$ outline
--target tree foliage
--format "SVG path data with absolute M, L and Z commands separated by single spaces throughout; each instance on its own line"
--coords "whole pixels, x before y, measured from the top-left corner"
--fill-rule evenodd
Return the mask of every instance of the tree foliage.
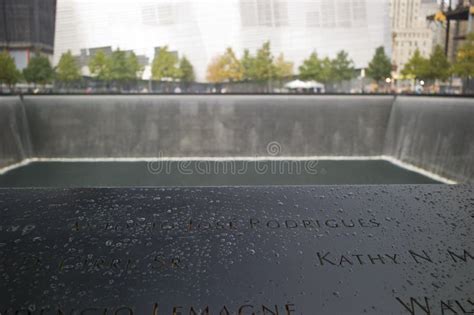
M 384 47 L 378 47 L 375 52 L 374 56 L 368 66 L 367 71 L 367 75 L 374 80 L 378 82 L 391 77 L 391 68 L 392 70 L 391 62 L 389 58 L 385 53 Z
M 427 79 L 429 76 L 429 60 L 423 57 L 418 49 L 417 49 L 412 56 L 405 65 L 404 68 L 401 72 L 403 76 L 414 79 Z
M 90 59 L 90 60 L 88 65 L 90 73 L 95 76 L 98 80 L 106 81 L 110 80 L 110 60 L 107 56 L 104 51 L 100 50 Z
M 333 60 L 327 57 L 323 59 L 319 58 L 316 52 L 313 52 L 308 59 L 304 60 L 303 63 L 299 68 L 300 74 L 300 78 L 304 80 L 314 80 L 322 83 L 339 82 L 352 79 L 355 75 L 353 63 L 346 51 L 340 51 Z
M 273 61 L 273 56 L 271 52 L 270 41 L 266 41 L 262 46 L 259 50 L 258 48 L 255 58 L 254 67 L 255 79 L 262 81 L 267 81 L 275 78 L 275 74 L 276 70 Z
M 0 84 L 5 84 L 9 86 L 14 86 L 20 79 L 21 75 L 16 67 L 14 59 L 12 58 L 6 50 L 0 53 Z
M 300 77 L 303 80 L 313 80 L 321 82 L 325 82 L 323 80 L 323 65 L 321 60 L 318 56 L 316 52 L 313 52 L 308 58 L 304 60 L 302 65 L 299 67 Z
M 254 80 L 256 79 L 255 68 L 255 57 L 253 57 L 250 53 L 248 49 L 245 49 L 243 55 L 241 59 L 241 63 L 243 70 L 243 79 L 246 80 Z
M 77 81 L 81 79 L 80 69 L 70 51 L 66 53 L 62 54 L 62 55 L 56 69 L 57 80 L 67 83 Z
M 446 57 L 443 49 L 441 46 L 437 45 L 430 56 L 428 65 L 429 67 L 427 77 L 427 79 L 446 81 L 450 77 L 451 73 L 451 67 L 449 62 Z
M 179 66 L 179 79 L 183 82 L 191 82 L 195 81 L 195 78 L 194 69 L 192 65 L 188 59 L 184 56 L 183 56 L 180 61 Z
M 286 78 L 291 77 L 293 74 L 293 63 L 284 59 L 284 55 L 281 53 L 275 60 L 274 66 L 275 70 L 275 77 L 280 80 Z
M 134 52 L 128 52 L 117 49 L 108 57 L 104 51 L 100 50 L 91 58 L 88 66 L 91 73 L 93 75 L 99 80 L 106 81 L 115 81 L 122 82 L 137 80 L 141 75 L 143 68 L 140 64 L 136 55 Z
M 320 61 L 321 63 L 321 70 L 319 80 L 315 80 L 323 83 L 330 83 L 335 81 L 334 74 L 333 62 L 329 57 L 325 57 Z
M 348 53 L 343 50 L 338 52 L 335 58 L 331 61 L 332 67 L 332 75 L 334 82 L 340 82 L 350 80 L 355 77 L 355 70 L 353 61 L 349 57 Z
M 152 78 L 155 80 L 172 79 L 176 79 L 180 77 L 180 73 L 178 65 L 179 61 L 177 55 L 169 51 L 167 46 L 163 46 L 165 47 L 160 47 L 155 55 L 152 65 Z
M 284 55 L 280 54 L 277 58 L 274 58 L 271 51 L 270 42 L 266 41 L 254 56 L 250 53 L 248 49 L 245 49 L 241 59 L 241 63 L 243 70 L 243 79 L 246 80 L 268 81 L 274 79 L 282 79 L 293 75 L 293 63 L 284 59 Z
M 27 67 L 23 71 L 23 76 L 27 82 L 32 83 L 39 84 L 43 85 L 49 83 L 53 80 L 54 75 L 54 71 L 48 58 L 40 55 L 35 55 L 37 56 L 32 57 L 29 62 Z
M 447 59 L 441 46 L 437 45 L 434 49 L 432 53 L 429 58 L 423 57 L 418 49 L 414 53 L 405 65 L 401 73 L 405 77 L 418 80 L 439 80 L 446 81 L 450 77 L 451 73 L 451 67 L 449 62 Z
M 128 75 L 128 62 L 127 57 L 125 52 L 119 49 L 116 50 L 111 53 L 110 58 L 109 67 L 110 79 L 113 81 L 124 81 L 127 79 Z
M 109 74 L 110 80 L 120 82 L 132 81 L 137 79 L 142 68 L 138 61 L 136 55 L 132 52 L 127 52 L 117 49 L 111 53 L 109 62 L 107 62 L 109 68 L 108 72 Z
M 468 79 L 474 77 L 474 33 L 470 33 L 467 37 L 466 41 L 463 44 L 458 50 L 455 61 L 452 68 L 455 74 L 462 78 Z
M 242 65 L 235 55 L 235 54 L 230 46 L 224 54 L 214 57 L 208 67 L 207 72 L 207 80 L 216 83 L 228 81 L 237 81 L 242 80 L 244 71 Z
M 327 56 L 323 59 L 319 58 L 316 52 L 313 52 L 307 59 L 303 61 L 303 64 L 299 67 L 300 77 L 303 80 L 314 80 L 323 83 L 328 83 L 333 81 L 333 68 L 332 62 Z
M 140 78 L 142 76 L 143 68 L 143 67 L 139 62 L 137 55 L 132 51 L 127 54 L 127 79 L 131 80 L 135 80 Z

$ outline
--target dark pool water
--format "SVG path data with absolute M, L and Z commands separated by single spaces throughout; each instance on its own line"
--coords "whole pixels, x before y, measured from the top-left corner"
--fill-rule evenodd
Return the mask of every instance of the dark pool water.
M 210 161 L 136 162 L 35 162 L 12 170 L 0 176 L 0 187 L 112 187 L 135 186 L 211 186 L 234 185 L 316 185 L 339 184 L 430 184 L 439 182 L 417 173 L 410 171 L 383 160 L 352 160 L 348 161 L 321 160 L 317 161 L 229 161 L 222 162 Z

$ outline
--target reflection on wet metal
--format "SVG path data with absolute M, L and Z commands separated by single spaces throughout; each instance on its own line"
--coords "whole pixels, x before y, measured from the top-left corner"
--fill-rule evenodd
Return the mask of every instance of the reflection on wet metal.
M 264 314 L 268 315 L 325 314 L 469 314 L 474 311 L 474 250 L 472 227 L 474 223 L 474 194 L 471 187 L 442 185 L 394 186 L 236 187 L 104 189 L 0 189 L 0 314 L 149 314 L 153 315 L 202 314 Z

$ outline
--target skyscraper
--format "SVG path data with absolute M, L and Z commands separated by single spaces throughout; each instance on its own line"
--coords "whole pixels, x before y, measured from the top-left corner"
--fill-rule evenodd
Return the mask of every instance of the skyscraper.
M 37 53 L 52 57 L 54 49 L 55 19 L 56 15 L 56 0 L 2 0 L 0 3 L 0 50 L 6 49 L 15 60 L 17 66 L 20 70 L 26 67 L 32 54 Z
M 391 5 L 392 39 L 392 63 L 396 66 L 395 73 L 395 78 L 399 78 L 402 70 L 417 48 L 423 56 L 428 57 L 432 51 L 435 40 L 436 31 L 432 29 L 436 25 L 429 25 L 426 19 L 427 15 L 434 14 L 438 9 L 438 5 L 436 0 L 392 0 Z

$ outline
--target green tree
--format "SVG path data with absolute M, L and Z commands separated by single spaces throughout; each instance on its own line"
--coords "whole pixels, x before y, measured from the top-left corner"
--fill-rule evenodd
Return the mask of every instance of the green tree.
M 81 76 L 80 69 L 70 51 L 66 53 L 62 54 L 59 62 L 56 68 L 56 74 L 58 80 L 67 84 L 80 80 Z
M 304 80 L 314 80 L 326 84 L 333 82 L 337 82 L 351 78 L 354 76 L 354 70 L 352 66 L 352 61 L 348 60 L 346 53 L 339 53 L 337 58 L 333 60 L 327 57 L 320 59 L 315 51 L 307 58 L 309 59 L 304 60 L 302 65 L 299 68 L 300 74 L 300 78 Z
M 51 82 L 54 76 L 54 71 L 48 58 L 40 55 L 35 55 L 37 56 L 32 57 L 29 62 L 27 67 L 23 71 L 23 75 L 26 81 L 29 83 L 39 84 L 44 85 Z
M 304 60 L 302 65 L 299 68 L 300 75 L 298 76 L 303 80 L 313 80 L 317 81 L 322 82 L 323 74 L 323 65 L 322 61 L 318 56 L 316 52 L 313 52 L 308 58 Z
M 21 77 L 20 73 L 16 67 L 14 59 L 12 58 L 6 50 L 0 53 L 0 84 L 6 84 L 11 88 L 19 81 Z
M 337 52 L 336 58 L 332 60 L 332 76 L 335 82 L 340 82 L 350 80 L 355 77 L 355 70 L 353 61 L 349 57 L 348 53 L 344 51 Z
M 240 62 L 230 46 L 223 55 L 217 56 L 212 60 L 208 67 L 207 72 L 207 80 L 216 83 L 228 81 L 238 81 L 242 80 L 244 71 L 242 66 Z
M 110 79 L 121 84 L 131 79 L 131 75 L 130 70 L 128 57 L 126 52 L 119 49 L 113 51 L 110 57 L 109 66 Z
M 474 33 L 470 33 L 467 37 L 465 42 L 463 44 L 458 50 L 455 61 L 452 67 L 453 73 L 466 80 L 467 80 L 467 84 L 463 84 L 463 93 L 467 92 L 466 91 L 466 87 L 468 86 L 471 79 L 474 75 Z
M 417 49 L 409 60 L 405 65 L 401 73 L 403 76 L 417 80 L 421 79 L 425 79 L 429 78 L 429 60 L 423 57 L 418 49 Z
M 253 57 L 250 53 L 248 49 L 245 49 L 243 55 L 241 59 L 241 63 L 243 70 L 243 79 L 246 80 L 254 80 L 256 79 L 255 68 L 255 57 Z
M 255 61 L 254 65 L 255 77 L 256 80 L 264 81 L 268 81 L 275 78 L 275 71 L 276 73 L 275 67 L 273 63 L 273 56 L 271 52 L 270 41 L 266 41 L 262 46 L 256 53 Z
M 177 55 L 169 51 L 167 46 L 159 48 L 154 58 L 152 65 L 152 78 L 155 80 L 161 80 L 165 78 L 176 79 L 180 77 L 180 72 L 178 66 L 179 61 Z
M 103 50 L 99 50 L 90 60 L 88 65 L 90 73 L 95 76 L 98 80 L 105 81 L 109 81 L 110 79 L 110 59 Z
M 391 73 L 392 67 L 391 62 L 389 58 L 385 52 L 384 47 L 378 47 L 376 50 L 374 55 L 368 66 L 367 71 L 367 75 L 371 78 L 377 82 L 384 80 L 391 77 Z
M 183 82 L 191 82 L 195 81 L 195 76 L 193 67 L 189 60 L 184 56 L 183 56 L 180 61 L 179 66 L 180 80 Z
M 330 58 L 326 57 L 325 58 L 321 60 L 321 71 L 320 76 L 318 81 L 325 84 L 335 81 L 335 77 L 334 66 L 333 62 Z
M 135 80 L 139 79 L 142 75 L 143 71 L 143 67 L 139 62 L 138 58 L 134 52 L 133 51 L 127 54 L 127 64 L 126 79 L 129 80 Z
M 445 55 L 443 48 L 439 45 L 437 45 L 430 56 L 428 66 L 429 66 L 428 73 L 428 79 L 446 81 L 450 77 L 451 73 L 451 68 L 450 64 Z
M 299 73 L 300 71 L 299 77 L 303 80 L 318 80 L 321 76 L 322 68 L 322 64 L 316 52 L 313 52 L 309 57 L 303 61 L 303 63 L 299 68 Z
M 452 68 L 454 73 L 460 77 L 466 79 L 471 79 L 474 75 L 474 33 L 470 33 L 467 37 L 466 41 L 463 44 L 458 50 L 455 61 Z
M 293 63 L 284 59 L 284 55 L 281 53 L 276 59 L 274 63 L 275 73 L 275 77 L 280 80 L 286 78 L 291 77 L 293 74 Z

